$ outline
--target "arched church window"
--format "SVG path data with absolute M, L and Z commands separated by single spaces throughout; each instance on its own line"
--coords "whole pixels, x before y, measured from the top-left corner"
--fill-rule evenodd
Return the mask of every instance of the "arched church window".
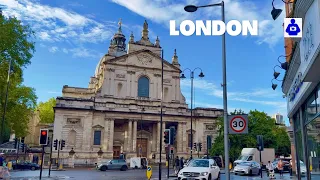
M 149 97 L 149 79 L 147 77 L 143 76 L 139 78 L 138 83 L 138 96 L 141 97 Z

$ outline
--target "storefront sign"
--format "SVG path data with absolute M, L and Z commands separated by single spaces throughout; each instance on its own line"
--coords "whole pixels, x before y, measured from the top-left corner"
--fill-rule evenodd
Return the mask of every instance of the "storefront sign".
M 300 89 L 303 83 L 302 80 L 302 74 L 303 73 L 299 72 L 294 82 L 293 86 L 292 86 L 290 91 L 289 92 L 289 97 L 288 95 L 289 101 L 290 102 L 294 101 L 294 100 L 296 96 L 300 91 Z
M 301 65 L 300 71 L 303 75 L 304 76 L 305 75 L 305 71 L 307 70 L 310 63 L 314 63 L 312 59 L 316 57 L 315 53 L 320 43 L 320 33 L 315 33 L 320 31 L 320 0 L 314 0 L 314 1 L 306 13 L 305 17 L 303 20 L 303 33 L 302 38 L 300 42 L 300 51 Z

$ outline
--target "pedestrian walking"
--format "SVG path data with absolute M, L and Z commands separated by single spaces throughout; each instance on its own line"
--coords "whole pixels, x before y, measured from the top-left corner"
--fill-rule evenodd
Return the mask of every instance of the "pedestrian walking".
M 4 161 L 3 154 L 2 152 L 0 155 L 0 178 L 3 178 L 3 174 L 4 170 L 3 171 L 3 166 L 2 166 Z
M 267 166 L 266 164 L 267 171 L 267 175 L 269 178 L 270 172 L 274 170 L 273 164 L 269 161 L 268 162 Z
M 178 156 L 176 156 L 174 166 L 175 164 L 174 170 L 175 168 L 175 174 L 179 174 L 178 173 L 180 169 L 180 161 Z
M 185 161 L 183 157 L 181 157 L 180 160 L 180 164 L 179 171 L 184 168 L 184 161 Z
M 290 176 L 292 176 L 292 160 L 290 160 L 289 168 Z
M 281 176 L 283 176 L 283 161 L 281 159 L 277 162 L 279 163 L 277 164 L 280 175 Z
M 3 164 L 2 177 L 3 178 L 5 178 L 6 174 L 8 178 L 9 176 L 10 178 L 9 168 L 8 170 L 7 164 L 4 160 Z

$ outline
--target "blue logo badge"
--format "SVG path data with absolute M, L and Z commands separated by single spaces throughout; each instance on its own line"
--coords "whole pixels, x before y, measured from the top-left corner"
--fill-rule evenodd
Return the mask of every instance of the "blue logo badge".
M 284 21 L 284 37 L 299 38 L 303 37 L 302 36 L 302 18 L 285 18 Z

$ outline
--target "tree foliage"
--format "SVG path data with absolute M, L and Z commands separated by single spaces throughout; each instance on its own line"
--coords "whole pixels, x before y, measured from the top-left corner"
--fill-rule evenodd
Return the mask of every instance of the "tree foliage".
M 46 102 L 40 102 L 38 105 L 37 109 L 39 110 L 40 114 L 40 121 L 44 123 L 53 123 L 54 121 L 54 112 L 53 108 L 56 104 L 56 100 L 55 98 L 51 98 Z
M 25 136 L 27 133 L 28 122 L 31 114 L 36 105 L 37 97 L 33 88 L 23 85 L 23 69 L 31 63 L 31 59 L 34 51 L 34 43 L 32 40 L 34 33 L 28 25 L 23 25 L 20 21 L 13 17 L 6 18 L 0 11 L 0 81 L 0 114 L 2 119 L 4 111 L 6 95 L 9 64 L 11 60 L 11 71 L 8 92 L 8 98 L 5 119 L 5 129 L 9 129 L 15 133 L 17 137 Z
M 286 156 L 290 154 L 290 140 L 288 135 L 285 129 L 277 126 L 276 127 L 275 120 L 270 117 L 266 113 L 255 110 L 249 112 L 248 117 L 249 122 L 248 125 L 248 129 L 249 133 L 240 135 L 229 135 L 230 143 L 230 148 L 229 155 L 232 161 L 239 157 L 243 148 L 257 148 L 257 135 L 263 135 L 264 143 L 264 148 L 275 148 L 276 155 L 284 155 Z M 218 126 L 220 127 L 218 136 L 215 140 L 213 146 L 211 150 L 211 155 L 224 155 L 224 127 L 223 118 L 218 118 Z M 235 111 L 231 113 L 231 115 L 236 114 L 244 114 L 243 110 Z

